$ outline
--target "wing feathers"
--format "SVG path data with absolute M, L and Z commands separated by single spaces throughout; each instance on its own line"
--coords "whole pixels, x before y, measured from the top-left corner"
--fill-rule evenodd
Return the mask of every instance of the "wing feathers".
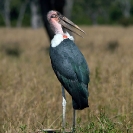
M 54 71 L 57 77 L 61 83 L 68 92 L 72 97 L 73 103 L 73 108 L 76 109 L 82 109 L 88 107 L 88 97 L 89 93 L 88 91 L 89 75 L 89 71 L 88 66 L 83 55 L 82 54 L 74 43 L 74 42 L 68 39 L 66 39 L 62 41 L 61 44 L 54 48 L 52 46 L 50 49 L 50 53 L 51 63 Z

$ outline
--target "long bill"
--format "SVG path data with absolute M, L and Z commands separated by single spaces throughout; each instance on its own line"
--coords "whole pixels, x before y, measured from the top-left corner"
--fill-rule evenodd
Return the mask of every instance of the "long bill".
M 83 33 L 85 34 L 85 32 L 75 24 L 71 21 L 65 17 L 61 15 L 59 18 L 60 18 L 60 19 L 59 23 L 64 27 L 72 32 L 73 32 L 81 37 L 84 37 L 82 35 L 73 30 L 72 31 L 72 27 L 76 28 L 77 29 Z

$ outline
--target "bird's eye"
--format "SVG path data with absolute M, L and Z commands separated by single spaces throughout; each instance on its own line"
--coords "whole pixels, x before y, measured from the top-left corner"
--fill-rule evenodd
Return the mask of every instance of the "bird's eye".
M 54 14 L 50 17 L 53 18 L 57 18 L 57 15 Z

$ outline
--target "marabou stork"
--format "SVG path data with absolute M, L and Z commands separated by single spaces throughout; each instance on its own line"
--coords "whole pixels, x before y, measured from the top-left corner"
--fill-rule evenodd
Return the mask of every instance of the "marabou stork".
M 80 36 L 82 36 L 70 28 L 73 27 L 79 30 L 84 33 L 84 31 L 64 16 L 58 12 L 56 11 L 49 11 L 47 15 L 47 18 L 53 31 L 55 35 L 53 39 L 51 40 L 50 51 L 50 56 L 52 67 L 56 75 L 62 86 L 62 95 L 63 99 L 62 103 L 63 109 L 63 123 L 62 125 L 65 132 L 65 117 L 66 107 L 65 88 L 69 94 L 70 94 L 72 98 L 73 110 L 73 131 L 75 128 L 75 114 L 75 110 L 81 110 L 87 107 L 89 107 L 88 102 L 88 98 L 89 94 L 88 90 L 89 76 L 89 71 L 87 63 L 83 55 L 78 48 L 74 42 L 74 41 L 73 37 L 68 34 L 67 32 L 65 33 L 63 32 L 63 28 L 65 28 L 75 33 Z

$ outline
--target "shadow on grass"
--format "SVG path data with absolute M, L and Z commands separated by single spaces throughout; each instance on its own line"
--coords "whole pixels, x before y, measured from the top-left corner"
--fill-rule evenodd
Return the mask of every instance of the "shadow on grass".
M 119 45 L 118 41 L 116 40 L 108 42 L 106 49 L 111 52 L 113 53 L 114 52 L 118 49 Z
M 59 129 L 43 129 L 36 132 L 37 133 L 61 133 L 63 132 Z M 70 131 L 66 130 L 65 133 L 73 133 Z
M 18 57 L 16 58 L 20 57 L 21 53 L 22 52 L 20 48 L 19 43 L 15 42 L 16 43 L 12 43 L 8 42 L 10 43 L 1 44 L 0 47 L 0 51 L 4 53 L 8 56 L 14 57 Z

